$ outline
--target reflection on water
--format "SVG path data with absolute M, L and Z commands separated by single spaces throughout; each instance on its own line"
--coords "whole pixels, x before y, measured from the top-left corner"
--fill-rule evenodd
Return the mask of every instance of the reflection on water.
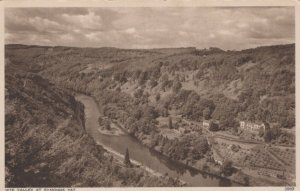
M 189 173 L 192 177 L 202 175 L 202 176 L 204 179 L 209 178 L 211 179 L 215 177 L 211 175 L 200 171 L 188 166 L 173 160 L 168 159 L 167 157 L 154 150 L 149 149 L 150 152 L 153 156 L 158 158 L 160 162 L 167 166 L 170 169 L 176 171 L 176 172 L 178 175 L 182 175 L 186 173 Z
M 98 142 L 104 145 L 109 147 L 118 152 L 124 154 L 127 147 L 129 150 L 130 158 L 131 158 L 150 168 L 163 174 L 168 174 L 168 176 L 175 178 L 179 178 L 187 182 L 188 186 L 232 186 L 231 182 L 225 179 L 221 179 L 215 176 L 210 175 L 199 171 L 185 165 L 169 159 L 165 156 L 161 155 L 159 152 L 149 149 L 141 144 L 134 138 L 126 134 L 118 136 L 113 136 L 101 134 L 98 130 L 98 117 L 100 114 L 97 106 L 92 97 L 87 96 L 83 95 L 80 95 L 76 98 L 83 103 L 85 107 L 86 123 L 86 129 L 89 134 Z
M 159 161 L 160 162 L 167 166 L 170 170 L 175 171 L 179 175 L 183 175 L 183 174 L 188 172 L 188 169 L 182 164 L 175 161 L 173 161 L 169 159 L 165 156 L 161 154 L 154 150 L 149 149 L 150 154 L 154 157 L 156 157 Z

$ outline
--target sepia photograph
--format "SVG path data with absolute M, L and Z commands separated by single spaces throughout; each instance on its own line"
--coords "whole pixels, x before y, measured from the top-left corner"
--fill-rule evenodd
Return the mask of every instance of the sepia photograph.
M 295 6 L 284 6 L 184 7 L 4 7 L 4 29 L 5 115 L 5 188 L 56 187 L 92 188 L 105 187 L 291 187 L 296 187 L 295 46 Z

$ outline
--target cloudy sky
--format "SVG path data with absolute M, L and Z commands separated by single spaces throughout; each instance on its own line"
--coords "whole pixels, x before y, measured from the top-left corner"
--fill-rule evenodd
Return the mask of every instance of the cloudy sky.
M 108 47 L 131 48 L 151 48 L 174 47 L 189 47 L 193 46 L 198 48 L 219 47 L 225 49 L 236 49 L 236 50 L 264 45 L 295 43 L 295 29 L 294 8 L 290 7 L 242 8 L 155 8 L 9 8 L 5 9 L 5 38 L 6 44 L 13 43 L 44 45 L 54 45 L 88 47 Z

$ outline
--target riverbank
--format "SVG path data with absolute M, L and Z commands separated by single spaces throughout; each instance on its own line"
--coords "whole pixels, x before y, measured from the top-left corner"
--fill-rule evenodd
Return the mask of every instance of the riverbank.
M 235 183 L 237 187 L 238 186 L 257 186 L 274 185 L 281 186 L 284 184 L 278 184 L 278 180 L 275 181 L 271 179 L 265 178 L 262 177 L 258 178 L 254 175 L 243 171 L 240 167 L 235 167 L 234 173 L 230 176 L 226 176 L 220 175 L 220 171 L 221 165 L 210 162 L 204 162 L 205 164 L 200 165 L 194 164 L 190 164 L 185 160 L 176 160 L 176 162 L 177 162 L 201 173 L 204 173 L 208 175 L 216 177 L 220 179 L 231 181 L 231 183 Z M 155 148 L 151 148 L 148 143 L 147 139 L 138 139 L 140 138 L 132 135 L 132 137 L 142 144 L 146 147 L 157 152 L 162 155 L 172 160 L 166 155 L 159 150 Z M 121 128 L 126 129 L 120 125 L 117 125 Z
M 149 146 L 147 140 L 140 140 L 139 138 L 129 134 L 128 130 L 119 123 L 118 120 L 112 120 L 112 122 L 116 124 L 117 127 L 121 129 L 127 134 L 131 137 L 135 139 L 138 143 L 155 152 L 162 156 L 167 158 L 167 160 L 173 161 L 177 163 L 181 166 L 185 166 L 186 169 L 189 169 L 194 171 L 197 173 L 202 174 L 199 176 L 207 176 L 213 178 L 215 178 L 222 182 L 230 182 L 232 183 L 228 183 L 230 187 L 230 185 L 235 184 L 235 186 L 241 186 L 243 183 L 237 181 L 233 179 L 232 180 L 227 178 L 227 177 L 220 176 L 219 172 L 217 169 L 212 172 L 213 171 L 206 171 L 202 169 L 197 168 L 194 166 L 188 165 L 183 161 L 176 161 L 169 158 L 169 156 L 167 156 L 160 152 L 156 150 L 155 150 Z M 102 111 L 102 110 L 94 96 L 88 96 L 92 98 L 95 103 L 95 105 L 98 109 L 98 111 Z M 122 157 L 119 152 L 119 157 Z M 210 169 L 215 169 L 211 167 Z M 103 115 L 101 112 L 100 115 Z M 114 149 L 109 149 L 109 148 L 107 149 L 112 150 Z M 119 136 L 114 136 L 117 137 Z
M 199 168 L 199 167 L 195 165 L 187 164 L 186 161 L 182 161 L 176 160 L 175 162 L 179 163 L 182 165 L 183 165 L 200 173 L 215 177 L 219 178 L 220 179 L 228 180 L 240 186 L 245 186 L 245 183 L 242 181 L 237 181 L 239 177 L 235 176 L 227 177 L 220 175 L 219 167 L 214 166 L 216 165 L 210 164 L 208 162 L 209 171 L 203 169 L 203 166 Z M 130 135 L 140 143 L 149 149 L 162 155 L 170 160 L 173 160 L 169 158 L 169 157 L 158 150 L 150 147 L 147 140 L 141 140 L 137 137 L 132 135 Z M 120 128 L 127 133 L 128 133 L 127 129 L 121 125 L 120 124 L 117 120 L 115 120 L 113 121 L 117 124 L 118 128 Z
M 152 179 L 153 181 L 160 180 L 156 186 L 167 184 L 171 186 L 185 186 L 186 182 L 176 177 L 167 175 L 163 172 L 157 171 L 150 167 L 145 164 L 143 160 L 141 162 L 137 161 L 135 157 L 134 157 L 138 150 L 134 149 L 130 150 L 129 152 L 132 165 L 131 167 L 124 165 L 124 155 L 121 153 L 125 151 L 126 147 L 133 148 L 132 145 L 122 142 L 122 138 L 128 137 L 127 135 L 115 136 L 108 136 L 99 132 L 98 118 L 100 115 L 97 105 L 93 99 L 89 96 L 82 95 L 78 95 L 76 98 L 84 104 L 85 108 L 86 129 L 88 133 L 93 137 L 97 145 L 101 146 L 105 151 L 107 158 L 110 158 L 112 163 L 114 163 L 126 172 L 131 173 L 135 171 L 139 172 L 145 175 L 147 175 L 142 178 Z M 114 143 L 121 145 L 122 149 L 114 147 Z M 144 185 L 150 185 L 154 182 L 150 182 Z M 138 180 L 140 179 L 137 177 L 135 178 Z
M 197 160 L 196 163 L 190 163 L 186 160 L 182 160 L 180 161 L 176 160 L 176 162 L 186 166 L 195 170 L 204 176 L 206 175 L 210 175 L 215 178 L 220 180 L 219 185 L 223 186 L 224 180 L 230 181 L 229 185 L 240 186 L 263 185 L 275 185 L 260 179 L 259 180 L 248 173 L 244 172 L 243 168 L 236 168 L 232 176 L 221 176 L 220 171 L 221 166 L 217 164 L 213 161 L 211 161 L 211 157 L 205 157 L 208 159 Z M 172 162 L 172 160 L 169 156 L 164 153 L 160 152 L 162 150 L 151 147 L 151 137 L 142 133 L 131 135 L 128 131 L 123 125 L 124 124 L 115 119 L 110 119 L 115 125 L 116 123 L 117 128 L 121 129 L 125 132 L 125 136 L 129 136 L 135 139 L 138 144 L 142 145 L 151 150 L 155 150 L 160 155 L 165 157 Z M 122 152 L 125 150 L 124 145 L 116 144 L 119 146 L 115 147 L 115 141 L 119 142 L 118 136 L 108 136 L 110 140 L 106 140 L 105 144 L 110 146 L 112 144 L 114 149 L 117 149 L 118 152 Z M 91 98 L 95 104 L 92 104 L 98 109 L 97 113 L 100 112 L 99 115 L 104 117 L 101 111 L 102 111 L 101 105 L 98 104 L 96 99 L 92 96 L 87 96 Z M 151 166 L 151 168 L 157 170 L 161 172 L 162 171 L 151 164 L 152 162 L 147 161 L 142 156 L 138 156 L 138 160 Z M 184 180 L 190 183 L 190 180 L 185 177 Z M 123 144 L 127 145 L 129 140 L 126 140 Z M 192 185 L 200 185 L 192 181 Z M 172 177 L 179 177 L 176 175 L 172 174 Z M 98 122 L 96 122 L 97 126 L 97 129 L 99 129 Z M 93 119 L 93 121 L 98 121 L 98 116 L 97 119 Z M 167 173 L 163 169 L 163 174 Z M 102 140 L 107 138 L 101 137 Z M 122 148 L 121 150 L 118 148 Z M 137 154 L 134 155 L 137 156 Z M 177 166 L 177 164 L 174 165 Z
M 162 174 L 150 168 L 135 160 L 131 159 L 130 160 L 131 162 L 134 167 L 136 167 L 140 168 L 144 170 L 153 176 L 156 176 L 162 178 L 168 178 Z M 113 149 L 98 142 L 97 143 L 97 144 L 102 146 L 105 150 L 113 156 L 114 156 L 114 159 L 118 160 L 119 165 L 120 164 L 124 164 L 123 163 L 125 156 L 122 154 L 114 150 Z M 179 182 L 179 186 L 185 186 L 188 184 L 184 181 L 179 179 L 175 179 Z
M 101 145 L 105 145 L 113 150 L 118 152 L 119 154 L 123 152 L 128 148 L 130 153 L 130 158 L 139 161 L 144 166 L 146 166 L 159 172 L 164 175 L 166 175 L 174 180 L 180 179 L 186 182 L 190 186 L 204 186 L 208 187 L 213 186 L 242 186 L 241 182 L 238 182 L 233 179 L 232 181 L 226 177 L 220 176 L 219 169 L 215 164 L 215 169 L 212 173 L 212 168 L 207 171 L 191 166 L 191 164 L 187 165 L 186 161 L 178 161 L 170 159 L 169 157 L 161 153 L 156 151 L 150 147 L 147 143 L 142 141 L 137 137 L 130 135 L 125 127 L 116 120 L 112 120 L 117 126 L 125 132 L 125 135 L 119 136 L 109 136 L 99 133 L 98 128 L 98 117 L 104 114 L 99 113 L 99 111 L 102 111 L 94 98 L 90 96 L 86 96 L 82 95 L 81 99 L 82 103 L 84 103 L 86 111 L 86 115 L 87 131 L 93 136 L 96 141 L 101 143 Z M 119 157 L 123 157 L 120 154 Z M 139 138 L 143 138 L 142 136 Z
M 116 124 L 112 123 L 110 124 L 110 128 L 109 130 L 104 128 L 99 127 L 98 131 L 103 134 L 113 136 L 117 136 L 124 135 L 125 133 L 122 129 L 118 128 Z
M 207 175 L 216 177 L 220 179 L 228 180 L 240 186 L 245 186 L 244 182 L 242 181 L 238 181 L 238 177 L 234 176 L 225 177 L 225 176 L 220 175 L 220 170 L 219 172 L 220 166 L 217 166 L 211 163 L 206 163 L 206 164 L 208 168 L 203 168 L 203 165 L 199 166 L 191 164 L 187 164 L 186 161 L 178 160 L 175 161 L 190 168 L 201 173 L 207 174 Z M 152 149 L 155 151 L 159 153 L 164 156 L 170 158 L 159 151 L 155 149 Z M 144 145 L 151 149 L 147 144 L 142 144 Z M 208 170 L 203 170 L 205 169 L 210 169 Z
M 115 156 L 116 159 L 120 161 L 120 163 L 123 163 L 125 156 L 122 154 L 114 150 L 113 149 L 98 142 L 96 143 L 99 145 L 100 145 L 106 150 L 114 156 Z M 130 160 L 132 164 L 142 168 L 146 171 L 150 173 L 155 176 L 159 176 L 157 177 L 164 176 L 161 173 L 157 172 L 150 168 L 143 165 L 139 162 L 135 160 L 131 159 Z

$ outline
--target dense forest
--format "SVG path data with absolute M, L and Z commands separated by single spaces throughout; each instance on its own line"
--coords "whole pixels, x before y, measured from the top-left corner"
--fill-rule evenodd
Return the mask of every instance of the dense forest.
M 5 52 L 6 73 L 11 74 L 6 79 L 6 87 L 10 96 L 14 95 L 11 88 L 24 85 L 12 78 L 18 78 L 14 70 L 10 71 L 6 69 L 12 65 L 20 69 L 25 68 L 30 73 L 35 74 L 21 78 L 32 78 L 40 83 L 52 83 L 59 89 L 85 93 L 94 97 L 102 109 L 103 114 L 112 120 L 118 121 L 129 133 L 137 138 L 146 145 L 157 150 L 175 160 L 192 162 L 205 157 L 209 160 L 211 151 L 206 139 L 200 132 L 196 135 L 186 135 L 179 139 L 171 139 L 161 135 L 161 129 L 166 128 L 159 122 L 159 118 L 168 118 L 168 129 L 183 127 L 184 121 L 175 121 L 174 115 L 180 115 L 184 119 L 196 122 L 201 122 L 205 119 L 213 119 L 219 122 L 217 130 L 228 130 L 234 133 L 238 131 L 239 121 L 264 122 L 276 129 L 266 133 L 267 141 L 274 141 L 284 144 L 294 144 L 294 136 L 286 133 L 285 129 L 295 129 L 295 44 L 260 47 L 239 51 L 226 51 L 216 48 L 199 50 L 195 48 L 154 49 L 145 50 L 106 48 L 89 48 L 51 47 L 16 45 L 6 45 Z M 37 79 L 38 75 L 48 80 Z M 31 107 L 27 112 L 35 111 Z M 42 95 L 44 90 L 37 93 Z M 43 119 L 54 118 L 50 116 Z M 56 97 L 68 97 L 61 95 Z
M 5 179 L 6 187 L 69 187 L 74 186 L 78 187 L 109 186 L 169 186 L 180 185 L 176 181 L 171 178 L 165 177 L 157 177 L 136 166 L 126 167 L 121 165 L 90 137 L 85 130 L 84 107 L 80 102 L 77 102 L 70 92 L 65 89 L 61 89 L 39 75 L 31 67 L 30 63 L 22 65 L 18 63 L 11 62 L 6 64 L 5 69 Z
M 209 109 L 209 116 L 218 119 L 229 117 L 237 120 L 264 121 L 277 124 L 282 128 L 292 128 L 295 124 L 294 110 L 295 106 L 295 71 L 294 44 L 254 48 L 241 51 L 225 51 L 215 48 L 200 50 L 193 48 L 184 48 L 165 51 L 161 49 L 139 50 L 127 50 L 112 48 L 83 48 L 26 46 L 22 45 L 6 45 L 6 63 L 14 63 L 20 65 L 27 65 L 32 72 L 40 73 L 60 85 L 91 94 L 101 91 L 107 91 L 106 102 L 128 102 L 124 99 L 134 99 L 137 105 L 147 104 L 154 106 L 156 111 L 173 108 L 179 110 L 183 114 L 195 120 L 201 120 L 204 108 Z M 110 96 L 116 91 L 125 95 L 114 99 Z M 163 108 L 155 107 L 162 104 Z

